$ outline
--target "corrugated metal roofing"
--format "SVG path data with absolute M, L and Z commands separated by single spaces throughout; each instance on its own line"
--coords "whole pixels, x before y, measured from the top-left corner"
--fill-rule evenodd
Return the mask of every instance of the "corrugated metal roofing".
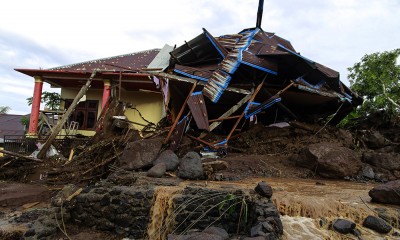
M 211 76 L 213 72 L 213 70 L 210 70 L 201 68 L 197 68 L 176 64 L 174 70 L 174 72 L 192 78 L 203 81 L 208 81 L 208 80 Z M 214 65 L 215 67 L 217 66 L 215 65 Z
M 117 67 L 116 66 L 122 67 L 126 69 L 137 70 L 142 68 L 146 68 L 152 61 L 158 53 L 159 53 L 160 49 L 153 49 L 149 50 L 121 55 L 105 58 L 67 65 L 48 69 L 51 70 L 58 70 L 85 71 L 90 72 L 97 68 L 103 70 L 108 70 L 112 71 L 117 70 L 124 70 Z
M 187 102 L 189 106 L 190 110 L 198 128 L 201 129 L 208 130 L 209 128 L 208 114 L 207 111 L 204 98 L 202 93 L 200 92 L 194 92 L 190 97 Z

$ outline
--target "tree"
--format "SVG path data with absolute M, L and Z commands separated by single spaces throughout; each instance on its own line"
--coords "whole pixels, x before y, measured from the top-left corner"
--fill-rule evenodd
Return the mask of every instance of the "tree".
M 51 110 L 58 110 L 62 101 L 64 101 L 64 99 L 62 99 L 59 93 L 53 92 L 49 92 L 45 91 L 42 93 L 41 102 L 46 104 L 44 105 L 49 108 Z M 26 99 L 28 101 L 28 105 L 31 105 L 33 97 L 30 97 Z
M 360 116 L 365 116 L 384 109 L 385 116 L 390 120 L 399 116 L 400 112 L 400 67 L 397 62 L 400 57 L 400 49 L 396 49 L 391 51 L 387 51 L 380 53 L 366 54 L 361 60 L 361 62 L 355 63 L 353 67 L 348 68 L 349 72 L 348 77 L 350 81 L 350 85 L 351 89 L 358 93 L 364 100 L 363 104 L 356 110 Z
M 0 106 L 0 114 L 6 114 L 12 109 L 10 107 L 6 106 Z

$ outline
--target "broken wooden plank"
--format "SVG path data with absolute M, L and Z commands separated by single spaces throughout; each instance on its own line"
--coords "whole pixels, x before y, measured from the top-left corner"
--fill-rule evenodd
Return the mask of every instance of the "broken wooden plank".
M 53 132 L 52 133 L 47 140 L 40 150 L 37 156 L 40 160 L 41 159 L 45 156 L 47 151 L 51 145 L 54 140 L 62 129 L 64 125 L 74 110 L 79 101 L 85 94 L 90 87 L 90 85 L 97 72 L 101 71 L 97 69 L 95 69 L 92 73 L 91 75 L 84 86 L 82 86 L 82 87 L 66 112 L 58 122 L 57 125 L 53 128 Z
M 197 85 L 197 81 L 196 80 L 192 87 L 190 91 L 187 96 L 187 97 L 182 106 L 180 111 L 176 117 L 176 118 L 166 138 L 163 143 L 166 144 L 168 141 L 177 124 L 178 123 L 181 116 L 182 115 L 188 101 L 191 95 L 195 89 Z
M 8 155 L 16 157 L 25 159 L 26 160 L 38 162 L 42 162 L 44 161 L 36 158 L 25 156 L 21 154 L 5 150 L 0 149 L 0 153 L 1 152 Z
M 228 111 L 221 115 L 218 119 L 229 117 L 231 115 L 235 112 L 244 104 L 251 98 L 251 94 L 247 95 L 242 99 L 235 105 L 228 110 Z M 214 129 L 218 126 L 222 123 L 219 121 L 217 122 L 213 122 L 209 127 L 209 131 L 215 130 Z
M 239 115 L 235 116 L 232 116 L 221 118 L 209 120 L 210 124 L 212 122 L 218 122 L 231 119 L 235 119 L 241 116 Z
M 243 111 L 239 118 L 237 120 L 232 129 L 226 138 L 226 141 L 230 141 L 229 140 L 236 128 L 240 121 L 243 117 L 245 115 L 245 111 Z M 266 78 L 268 75 L 265 77 L 264 77 L 263 81 L 259 84 L 249 100 L 248 101 L 249 103 L 253 101 L 258 93 L 262 87 Z
M 77 190 L 72 194 L 68 197 L 67 197 L 66 201 L 68 201 L 68 202 L 72 200 L 72 199 L 80 194 L 83 190 L 83 188 L 80 188 Z
M 89 169 L 82 173 L 82 175 L 85 175 L 90 172 L 98 168 L 111 162 L 121 155 L 122 153 L 122 151 L 113 156 L 107 159 L 93 167 Z

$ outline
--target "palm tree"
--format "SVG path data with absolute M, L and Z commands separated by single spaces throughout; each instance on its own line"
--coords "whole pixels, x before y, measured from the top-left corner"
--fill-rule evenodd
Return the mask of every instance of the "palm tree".
M 7 106 L 0 106 L 0 114 L 7 114 L 9 110 L 10 112 L 11 108 Z

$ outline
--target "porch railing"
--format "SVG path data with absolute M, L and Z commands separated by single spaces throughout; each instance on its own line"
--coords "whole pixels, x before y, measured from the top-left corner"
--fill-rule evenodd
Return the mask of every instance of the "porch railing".
M 45 137 L 41 137 L 37 138 L 27 137 L 24 135 L 4 135 L 4 150 L 26 155 L 29 155 L 38 149 L 36 144 L 39 142 L 45 143 L 46 139 Z M 70 135 L 60 135 L 53 141 L 52 145 L 65 157 L 68 157 L 70 150 L 75 147 L 86 144 L 90 139 L 90 137 L 81 138 L 73 137 Z

